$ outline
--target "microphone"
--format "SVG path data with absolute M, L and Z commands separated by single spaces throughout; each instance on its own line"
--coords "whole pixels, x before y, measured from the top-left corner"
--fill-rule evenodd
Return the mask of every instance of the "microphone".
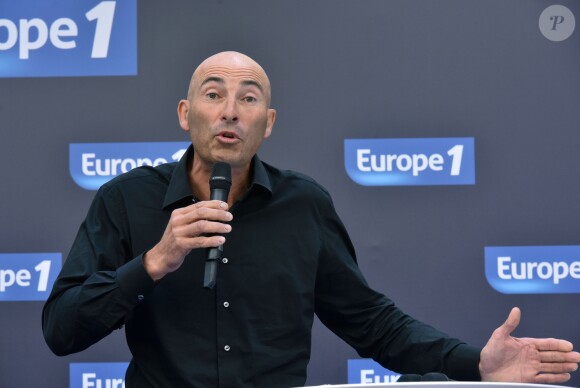
M 231 178 L 231 166 L 224 162 L 216 162 L 213 167 L 212 172 L 209 182 L 210 188 L 210 199 L 227 202 L 230 188 L 232 183 Z M 218 265 L 218 260 L 221 260 L 223 253 L 223 245 L 209 249 L 205 264 L 204 279 L 204 287 L 212 290 L 215 285 L 216 281 Z

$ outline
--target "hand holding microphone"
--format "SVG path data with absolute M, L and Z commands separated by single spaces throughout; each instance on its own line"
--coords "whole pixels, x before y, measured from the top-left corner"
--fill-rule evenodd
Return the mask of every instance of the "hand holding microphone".
M 212 201 L 202 201 L 173 211 L 163 235 L 158 243 L 144 255 L 143 260 L 144 267 L 153 280 L 158 281 L 166 275 L 180 268 L 186 256 L 193 249 L 216 247 L 226 241 L 222 235 L 229 232 L 232 228 L 226 223 L 232 220 L 232 215 L 227 210 L 227 198 L 230 186 L 227 181 L 231 182 L 231 168 L 226 164 L 227 172 L 214 171 L 212 177 L 219 177 L 210 182 L 210 187 L 215 186 L 212 190 Z M 208 276 L 208 286 L 215 273 Z M 212 269 L 210 264 L 208 270 Z M 210 254 L 215 255 L 215 251 Z

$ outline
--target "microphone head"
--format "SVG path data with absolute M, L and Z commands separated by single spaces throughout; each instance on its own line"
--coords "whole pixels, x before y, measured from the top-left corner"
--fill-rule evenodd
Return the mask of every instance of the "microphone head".
M 222 162 L 216 162 L 213 167 L 211 177 L 209 182 L 210 186 L 210 190 L 216 189 L 220 189 L 229 191 L 232 183 L 231 176 L 231 167 L 228 163 Z

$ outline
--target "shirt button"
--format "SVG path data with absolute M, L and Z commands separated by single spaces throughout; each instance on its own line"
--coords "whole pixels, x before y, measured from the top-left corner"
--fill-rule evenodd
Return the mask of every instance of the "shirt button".
M 222 263 L 227 264 L 228 263 L 228 259 L 227 258 L 223 258 L 222 261 Z
M 229 307 L 229 301 L 228 303 L 227 301 L 223 303 L 223 305 L 225 308 Z
M 144 300 L 144 295 L 140 294 L 141 295 L 137 295 L 137 299 L 140 301 Z
M 229 345 L 225 345 L 224 348 L 224 349 L 226 352 L 230 351 L 230 346 Z

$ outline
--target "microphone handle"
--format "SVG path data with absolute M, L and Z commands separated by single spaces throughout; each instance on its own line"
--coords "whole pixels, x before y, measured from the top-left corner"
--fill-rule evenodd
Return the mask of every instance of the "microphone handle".
M 229 190 L 227 190 L 219 188 L 213 188 L 215 189 L 211 189 L 210 196 L 210 200 L 217 200 L 228 203 L 227 202 L 228 197 L 229 193 Z
M 210 248 L 207 259 L 205 263 L 204 276 L 204 288 L 213 289 L 216 283 L 218 265 L 218 261 L 221 260 L 223 253 L 223 246 L 221 245 L 217 247 Z
M 213 247 L 209 249 L 208 255 L 207 259 L 205 263 L 204 276 L 204 288 L 210 289 L 214 288 L 216 282 L 218 265 L 218 261 L 222 259 L 223 253 L 223 245 L 219 245 L 218 247 Z M 229 190 L 216 188 L 211 190 L 210 199 L 213 200 L 218 200 L 226 202 L 229 194 Z

